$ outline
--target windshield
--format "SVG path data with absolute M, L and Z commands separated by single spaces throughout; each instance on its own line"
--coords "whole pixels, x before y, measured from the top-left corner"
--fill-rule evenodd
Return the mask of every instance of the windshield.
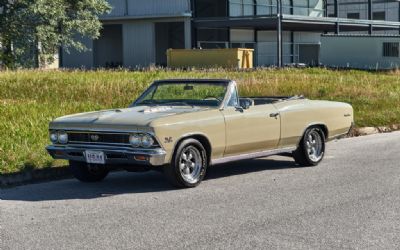
M 226 91 L 227 86 L 225 84 L 213 83 L 159 83 L 151 86 L 135 103 L 136 106 L 145 105 L 160 105 L 183 106 L 204 106 L 219 107 L 223 101 Z

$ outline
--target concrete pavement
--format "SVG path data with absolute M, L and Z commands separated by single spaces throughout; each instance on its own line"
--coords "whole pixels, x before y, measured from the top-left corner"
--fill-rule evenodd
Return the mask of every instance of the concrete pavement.
M 333 141 L 328 144 L 326 158 L 319 166 L 310 168 L 298 168 L 291 158 L 275 157 L 247 161 L 215 167 L 209 170 L 208 177 L 197 189 L 173 190 L 159 173 L 113 173 L 102 183 L 84 184 L 72 179 L 0 190 L 0 249 L 201 249 L 400 249 L 400 132 Z

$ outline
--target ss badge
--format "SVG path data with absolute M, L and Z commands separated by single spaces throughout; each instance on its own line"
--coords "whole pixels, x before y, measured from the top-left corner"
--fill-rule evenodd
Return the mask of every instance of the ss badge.
M 172 143 L 173 141 L 172 137 L 165 137 L 165 139 L 164 143 Z

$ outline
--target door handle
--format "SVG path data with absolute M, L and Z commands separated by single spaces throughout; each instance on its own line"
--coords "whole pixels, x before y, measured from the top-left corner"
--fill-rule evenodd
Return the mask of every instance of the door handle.
M 270 116 L 272 118 L 277 118 L 279 115 L 279 113 L 271 113 Z

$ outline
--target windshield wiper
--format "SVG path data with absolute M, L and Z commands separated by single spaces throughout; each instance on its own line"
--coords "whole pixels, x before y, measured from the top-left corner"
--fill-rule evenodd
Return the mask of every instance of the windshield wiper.
M 193 107 L 195 106 L 187 103 L 188 102 L 178 101 L 164 102 L 157 100 L 145 100 L 137 104 L 138 105 L 158 106 L 164 106 L 164 105 L 168 106 L 172 106 L 174 105 L 179 106 L 183 105 L 184 106 L 188 106 Z
M 171 106 L 175 105 L 179 106 L 181 105 L 194 107 L 194 105 L 189 104 L 185 102 L 179 102 L 175 101 L 177 102 L 172 102 L 158 103 L 161 105 L 171 105 Z
M 146 105 L 150 106 L 155 105 L 159 105 L 160 103 L 158 101 L 154 100 L 145 100 L 141 102 L 136 104 L 136 105 L 140 106 L 138 105 L 144 105 L 148 106 Z

